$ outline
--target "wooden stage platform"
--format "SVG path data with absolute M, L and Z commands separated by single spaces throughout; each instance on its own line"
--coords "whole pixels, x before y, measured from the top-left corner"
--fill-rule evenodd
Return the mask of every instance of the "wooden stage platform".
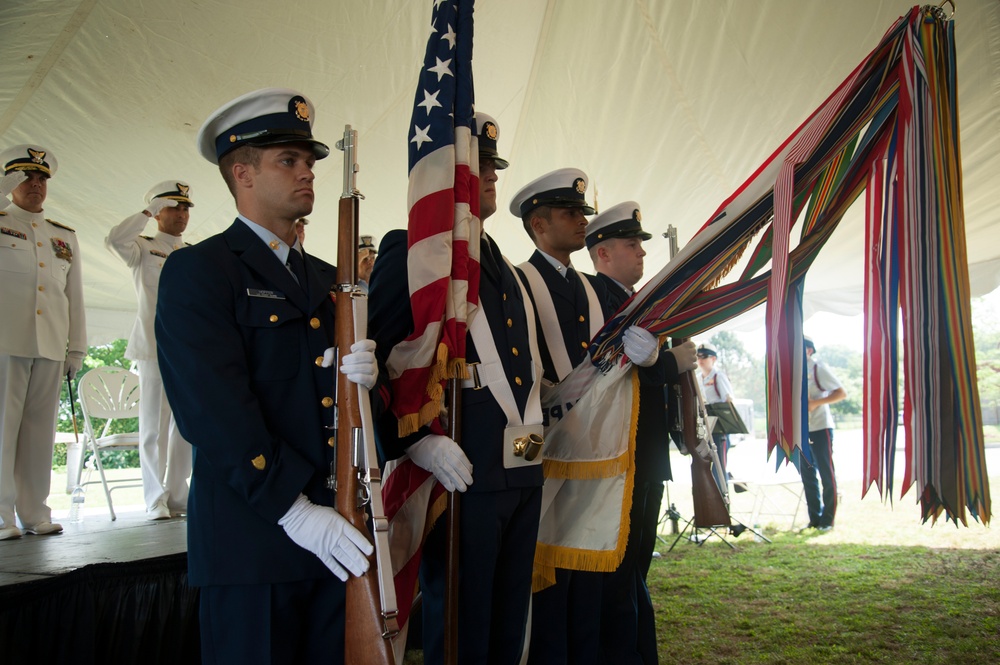
M 94 509 L 93 514 L 87 514 L 81 523 L 72 524 L 62 516 L 54 516 L 54 520 L 62 524 L 64 528 L 63 534 L 40 536 L 24 535 L 20 539 L 0 541 L 0 587 L 64 575 L 89 565 L 108 563 L 127 563 L 186 552 L 186 521 L 182 518 L 152 522 L 146 520 L 143 510 L 122 510 L 114 523 L 110 519 L 106 509 Z
M 122 509 L 113 523 L 105 510 L 86 514 L 83 523 L 73 524 L 57 513 L 53 518 L 64 526 L 63 534 L 43 536 L 24 535 L 19 539 L 0 541 L 0 644 L 6 645 L 3 662 L 71 663 L 77 665 L 95 663 L 199 663 L 198 592 L 187 585 L 186 520 L 179 518 L 149 523 L 142 509 Z

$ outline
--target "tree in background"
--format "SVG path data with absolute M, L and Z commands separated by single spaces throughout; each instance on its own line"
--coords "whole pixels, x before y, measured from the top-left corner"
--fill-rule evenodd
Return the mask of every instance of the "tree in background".
M 1000 307 L 997 303 L 997 298 L 975 298 L 973 302 L 973 320 L 974 338 L 977 366 L 978 387 L 985 425 L 1000 425 Z
M 729 331 L 722 330 L 714 333 L 708 342 L 717 350 L 720 368 L 727 374 L 733 386 L 736 397 L 753 400 L 755 416 L 762 419 L 766 417 L 766 363 L 764 355 L 756 355 L 747 350 L 738 336 Z M 835 418 L 853 421 L 860 420 L 863 387 L 862 354 L 845 346 L 826 346 L 817 349 L 818 355 L 834 370 L 848 394 L 848 398 L 830 406 Z

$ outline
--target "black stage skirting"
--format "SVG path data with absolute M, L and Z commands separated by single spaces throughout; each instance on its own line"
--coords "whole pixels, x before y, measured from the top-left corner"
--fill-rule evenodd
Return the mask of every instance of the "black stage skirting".
M 198 589 L 188 586 L 186 552 L 131 562 L 91 564 L 62 575 L 0 587 L 0 663 L 44 663 L 80 665 L 140 663 L 144 665 L 199 663 Z

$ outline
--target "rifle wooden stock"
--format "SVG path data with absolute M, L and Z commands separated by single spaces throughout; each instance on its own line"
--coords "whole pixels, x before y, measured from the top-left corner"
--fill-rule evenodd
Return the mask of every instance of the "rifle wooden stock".
M 694 526 L 700 528 L 730 525 L 729 509 L 712 472 L 711 461 L 703 458 L 697 450 L 701 442 L 699 434 L 699 421 L 702 417 L 698 387 L 695 383 L 694 370 L 682 374 L 679 378 L 681 397 L 683 441 L 692 459 L 692 484 L 694 515 Z M 682 344 L 686 339 L 674 339 L 674 344 Z M 706 432 L 706 436 L 710 438 L 711 434 Z
M 369 570 L 360 577 L 350 576 L 346 583 L 345 634 L 345 662 L 354 665 L 394 665 L 394 657 L 389 639 L 384 638 L 378 581 L 376 576 L 377 566 L 374 552 L 369 558 Z M 357 388 L 335 368 L 338 376 L 337 391 L 336 510 L 356 528 L 367 535 L 370 542 L 375 542 L 367 524 L 367 516 L 361 497 L 354 431 L 362 427 Z M 337 285 L 355 285 L 358 227 L 358 206 L 356 197 L 344 197 L 340 199 L 339 220 Z M 348 292 L 338 291 L 336 305 L 336 339 L 339 359 L 350 353 L 354 340 L 353 303 Z

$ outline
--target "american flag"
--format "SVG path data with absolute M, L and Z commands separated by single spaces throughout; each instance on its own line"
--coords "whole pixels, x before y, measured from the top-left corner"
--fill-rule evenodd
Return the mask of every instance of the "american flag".
M 405 436 L 428 424 L 440 432 L 438 416 L 441 412 L 444 382 L 450 377 L 464 377 L 467 325 L 478 306 L 480 217 L 479 213 L 478 142 L 475 135 L 472 57 L 474 0 L 434 0 L 432 26 L 416 91 L 408 136 L 409 163 L 407 268 L 414 332 L 391 351 L 387 363 L 393 391 L 392 409 L 399 421 L 399 435 Z M 402 662 L 410 605 L 415 593 L 422 545 L 430 526 L 443 513 L 445 502 L 444 487 L 405 456 L 386 465 L 383 496 L 390 525 L 390 549 L 402 631 L 394 642 L 398 662 Z
M 434 0 L 432 27 L 416 92 L 408 134 L 409 166 L 408 273 L 414 332 L 392 350 L 387 362 L 393 389 L 393 408 L 402 437 L 433 421 L 440 414 L 444 380 L 464 374 L 466 326 L 478 305 L 479 259 L 478 142 L 474 135 L 474 103 L 472 70 L 473 0 Z

